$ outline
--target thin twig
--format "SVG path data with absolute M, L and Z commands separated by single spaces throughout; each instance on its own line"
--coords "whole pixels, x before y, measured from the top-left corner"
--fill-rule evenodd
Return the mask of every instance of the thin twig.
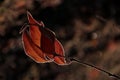
M 88 63 L 78 60 L 74 58 L 70 58 L 71 61 L 75 61 L 81 64 L 91 67 L 95 68 L 95 69 L 105 73 L 108 74 L 108 75 L 120 80 L 120 76 L 114 74 L 105 70 L 100 68 Z
M 28 27 L 25 27 L 29 24 L 26 23 L 25 22 L 19 32 L 20 34 Z

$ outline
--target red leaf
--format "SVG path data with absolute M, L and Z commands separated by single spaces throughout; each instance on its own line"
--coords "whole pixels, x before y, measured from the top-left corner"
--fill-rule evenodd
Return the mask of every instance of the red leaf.
M 42 63 L 49 62 L 53 60 L 54 60 L 55 63 L 59 65 L 65 65 L 66 63 L 65 58 L 64 51 L 63 47 L 59 41 L 57 40 L 54 32 L 45 27 L 44 26 L 43 22 L 42 21 L 39 23 L 35 20 L 29 12 L 27 12 L 28 19 L 30 27 L 29 28 L 29 32 L 25 30 L 23 33 L 23 38 L 24 48 L 26 52 L 27 55 L 31 57 L 34 61 Z

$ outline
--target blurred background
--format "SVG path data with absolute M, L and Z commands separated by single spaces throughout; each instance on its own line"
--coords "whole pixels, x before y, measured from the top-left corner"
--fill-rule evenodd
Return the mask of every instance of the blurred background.
M 72 64 L 64 66 L 59 66 L 54 63 L 39 64 L 35 63 L 32 59 L 25 55 L 21 41 L 21 34 L 19 34 L 19 31 L 23 24 L 29 22 L 27 21 L 26 10 L 30 11 L 34 18 L 39 21 L 41 20 L 44 22 L 45 26 L 49 28 L 55 32 L 57 36 L 57 37 L 63 45 L 66 53 L 65 54 L 70 57 L 75 57 L 81 60 L 99 67 L 104 69 L 110 72 L 120 76 L 120 21 L 120 8 L 119 4 L 120 4 L 117 0 L 0 0 L 0 80 L 118 80 L 105 74 L 90 67 L 87 67 L 83 65 L 73 62 Z

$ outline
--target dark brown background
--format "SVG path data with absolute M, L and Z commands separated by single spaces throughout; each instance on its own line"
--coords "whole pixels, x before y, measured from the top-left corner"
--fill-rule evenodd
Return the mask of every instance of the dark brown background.
M 24 23 L 27 23 L 27 19 L 26 12 L 27 10 L 31 12 L 35 19 L 39 21 L 41 20 L 44 22 L 45 26 L 49 28 L 55 32 L 57 36 L 57 37 L 63 45 L 66 53 L 65 54 L 70 57 L 75 57 L 82 60 L 83 61 L 87 62 L 104 69 L 118 75 L 120 75 L 120 27 L 120 8 L 119 4 L 120 4 L 117 0 L 0 0 L 0 80 L 116 80 L 115 78 L 109 77 L 109 76 L 90 67 L 87 67 L 74 62 L 72 64 L 65 66 L 59 66 L 54 63 L 40 64 L 36 63 L 27 56 L 25 54 L 21 41 L 21 34 L 18 33 L 20 29 Z

